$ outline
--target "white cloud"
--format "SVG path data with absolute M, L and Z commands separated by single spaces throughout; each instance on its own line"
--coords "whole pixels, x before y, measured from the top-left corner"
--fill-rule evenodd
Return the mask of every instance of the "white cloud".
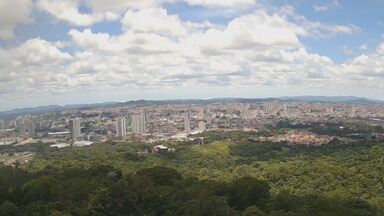
M 119 13 L 119 14 L 123 13 L 128 9 L 140 9 L 157 7 L 162 5 L 163 3 L 175 1 L 176 0 L 84 0 L 84 3 L 90 7 L 94 12 L 99 13 L 110 12 Z
M 379 86 L 383 84 L 381 84 L 384 80 L 384 42 L 377 47 L 377 49 L 370 53 L 363 54 L 354 58 L 349 62 L 340 65 L 339 69 L 345 78 L 350 78 L 350 79 L 359 81 L 360 85 L 364 85 Z
M 323 38 L 332 37 L 339 34 L 344 34 L 351 35 L 356 33 L 360 31 L 360 28 L 354 25 L 334 25 L 326 24 L 318 22 L 308 22 L 306 27 L 312 37 L 321 37 Z
M 256 0 L 183 0 L 186 2 L 191 5 L 199 5 L 209 7 L 243 7 L 253 5 L 256 3 Z
M 125 89 L 133 90 L 152 89 L 161 90 L 167 88 L 186 87 L 192 89 L 201 88 L 205 86 L 246 87 L 297 87 L 310 89 L 339 88 L 348 87 L 355 83 L 359 85 L 380 84 L 384 79 L 383 68 L 384 44 L 371 53 L 367 53 L 343 64 L 336 64 L 328 57 L 309 52 L 299 40 L 303 37 L 325 37 L 338 34 L 352 34 L 356 32 L 357 27 L 345 25 L 329 25 L 317 22 L 313 22 L 295 14 L 294 10 L 285 7 L 283 14 L 277 11 L 272 12 L 262 9 L 235 17 L 226 24 L 219 25 L 206 21 L 196 23 L 183 21 L 177 15 L 171 15 L 165 10 L 148 1 L 145 5 L 122 12 L 111 6 L 104 9 L 94 5 L 97 10 L 92 11 L 90 21 L 70 20 L 66 21 L 87 25 L 95 22 L 93 15 L 109 13 L 121 14 L 122 33 L 118 35 L 102 32 L 91 31 L 91 28 L 79 29 L 73 28 L 68 33 L 71 38 L 69 42 L 58 41 L 50 42 L 40 39 L 34 39 L 27 41 L 15 48 L 0 49 L 0 93 L 3 98 L 11 98 L 16 95 L 49 94 L 65 93 L 69 91 L 80 92 L 102 89 L 106 92 L 116 90 L 121 91 Z M 63 3 L 60 8 L 78 8 L 78 1 L 73 0 Z M 69 46 L 75 53 L 71 55 L 60 50 Z M 132 1 L 115 1 L 123 4 Z M 17 86 L 10 91 L 12 86 Z
M 172 0 L 139 0 L 141 1 L 133 0 L 64 0 L 37 0 L 37 4 L 39 8 L 45 11 L 60 20 L 62 20 L 77 26 L 90 26 L 98 22 L 105 21 L 117 20 L 124 13 L 129 9 L 137 9 L 155 7 L 167 2 L 174 1 Z M 80 10 L 81 7 L 85 7 L 91 11 L 87 13 Z
M 31 17 L 30 18 L 32 7 L 32 0 L 1 0 L 0 3 L 0 40 L 5 40 L 14 38 L 14 32 L 18 25 L 26 23 L 30 21 Z
M 171 36 L 181 36 L 187 34 L 187 29 L 176 15 L 168 15 L 166 10 L 161 8 L 147 8 L 149 9 L 135 10 L 130 10 L 126 12 L 121 22 L 125 30 L 134 32 L 139 33 L 154 33 Z
M 82 48 L 94 51 L 109 52 L 113 52 L 119 54 L 119 52 L 125 52 L 133 55 L 142 54 L 151 54 L 172 52 L 175 48 L 175 44 L 168 38 L 152 33 L 140 33 L 126 32 L 125 34 L 118 36 L 111 36 L 106 33 L 93 33 L 90 29 L 86 29 L 82 32 L 72 29 L 69 33 L 75 43 Z
M 26 97 L 37 94 L 42 94 L 47 93 L 52 94 L 56 92 L 63 92 L 68 86 L 68 77 L 66 74 L 66 65 L 72 58 L 70 54 L 63 52 L 56 47 L 53 42 L 50 42 L 36 38 L 27 41 L 18 46 L 18 47 L 6 49 L 0 48 L 0 94 L 2 94 L 2 98 L 13 99 L 21 97 Z
M 255 45 L 274 46 L 279 46 L 287 48 L 299 47 L 300 45 L 297 35 L 303 32 L 304 30 L 296 25 L 287 21 L 285 18 L 280 16 L 276 14 L 271 15 L 266 13 L 267 12 L 261 10 L 252 14 L 243 16 L 236 18 L 229 23 L 227 29 L 223 31 L 225 34 L 229 34 L 231 38 L 230 44 L 230 48 L 240 48 L 251 47 Z
M 343 53 L 346 55 L 353 55 L 354 54 L 354 50 L 347 46 L 342 46 L 341 48 Z
M 185 23 L 161 10 L 156 11 L 156 13 L 148 13 L 148 8 L 131 14 L 130 21 L 144 15 L 159 16 L 158 20 L 142 24 L 138 26 L 130 25 L 122 35 L 114 36 L 104 33 L 94 33 L 88 29 L 83 31 L 73 30 L 69 32 L 76 44 L 84 50 L 76 55 L 82 59 L 71 64 L 71 74 L 77 74 L 76 84 L 83 86 L 84 79 L 97 86 L 104 85 L 110 86 L 128 85 L 146 88 L 150 87 L 163 88 L 167 86 L 192 85 L 196 84 L 244 86 L 249 85 L 263 85 L 273 78 L 275 84 L 286 85 L 303 82 L 312 83 L 318 83 L 319 79 L 330 79 L 332 72 L 329 68 L 334 64 L 329 58 L 309 53 L 304 49 L 298 37 L 304 30 L 281 16 L 260 10 L 253 13 L 236 18 L 223 27 L 205 25 L 204 29 L 196 28 L 197 24 Z M 186 29 L 187 34 L 169 33 L 164 23 L 176 22 L 182 29 Z M 177 40 L 172 39 L 175 35 L 179 35 Z M 103 79 L 97 79 L 102 75 Z
M 336 36 L 342 34 L 350 35 L 358 33 L 361 29 L 357 26 L 352 24 L 330 24 L 317 21 L 313 21 L 309 20 L 305 17 L 297 14 L 292 6 L 285 6 L 278 9 L 277 12 L 288 19 L 292 22 L 306 30 L 299 35 L 303 36 L 307 36 L 315 38 L 328 38 Z
M 336 8 L 340 7 L 340 4 L 338 0 L 332 0 L 334 1 L 325 4 L 319 5 L 314 5 L 313 7 L 316 12 L 322 12 L 330 10 Z
M 118 18 L 129 10 L 130 10 L 126 16 L 134 15 L 135 17 L 142 16 L 149 18 L 154 15 L 159 15 L 153 13 L 160 13 L 160 14 L 159 19 L 164 11 L 155 11 L 159 9 L 150 11 L 151 9 L 158 8 L 167 3 L 172 3 L 182 1 L 184 1 L 190 5 L 199 5 L 205 7 L 236 8 L 245 8 L 255 4 L 256 0 L 64 0 L 37 0 L 37 5 L 39 8 L 60 20 L 62 20 L 77 26 L 90 26 L 96 23 L 107 20 L 107 21 L 120 19 Z M 89 12 L 84 12 L 79 9 L 82 7 L 89 9 Z M 147 11 L 137 10 L 138 9 L 148 9 Z M 136 21 L 135 25 L 139 25 Z M 144 23 L 144 20 L 140 21 Z M 178 29 L 178 26 L 174 27 Z
M 17 48 L 10 51 L 14 56 L 15 60 L 20 62 L 20 64 L 26 64 L 24 65 L 33 64 L 50 64 L 62 61 L 63 60 L 70 59 L 71 57 L 69 54 L 61 52 L 54 44 L 54 43 L 39 39 L 32 39 L 25 42 Z
M 106 14 L 87 14 L 79 12 L 79 7 L 80 1 L 76 0 L 67 0 L 63 1 L 59 0 L 38 0 L 37 5 L 42 9 L 61 20 L 68 22 L 75 25 L 82 26 L 89 26 L 106 18 Z
M 231 50 L 256 49 L 296 48 L 301 47 L 298 37 L 298 33 L 300 33 L 304 30 L 294 24 L 289 22 L 284 18 L 277 15 L 270 15 L 265 12 L 260 10 L 251 14 L 242 16 L 234 19 L 223 29 L 212 28 L 202 33 L 194 34 L 190 37 L 185 39 L 185 43 L 189 44 L 192 47 L 200 47 L 202 53 L 215 55 L 228 53 Z
M 359 49 L 365 51 L 363 50 L 368 50 L 369 49 L 367 44 L 361 44 L 363 45 L 359 46 Z

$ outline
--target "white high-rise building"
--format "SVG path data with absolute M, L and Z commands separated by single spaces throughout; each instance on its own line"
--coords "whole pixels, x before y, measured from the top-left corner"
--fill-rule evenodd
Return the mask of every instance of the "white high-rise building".
M 141 114 L 139 115 L 133 115 L 132 118 L 132 132 L 135 134 L 144 134 L 145 132 L 145 115 Z
M 35 133 L 35 124 L 33 120 L 28 117 L 22 117 L 17 119 L 16 120 L 16 127 L 19 131 L 22 136 L 27 136 L 32 137 Z
M 31 119 L 27 119 L 25 122 L 25 124 L 26 130 L 28 134 L 30 137 L 34 135 L 35 133 L 35 122 Z
M 241 117 L 246 118 L 248 118 L 249 114 L 250 104 L 242 104 L 240 107 L 240 113 Z
M 200 107 L 199 110 L 199 115 L 200 119 L 204 119 L 204 107 Z
M 184 130 L 186 133 L 190 132 L 190 121 L 188 115 L 187 115 L 185 116 L 184 117 Z
M 198 125 L 199 127 L 199 131 L 205 131 L 206 129 L 206 125 L 204 121 L 200 121 Z
M 76 119 L 71 119 L 70 122 L 70 126 L 71 140 L 73 144 L 74 142 L 79 140 L 81 136 L 81 122 L 79 118 L 74 118 Z
M 0 120 L 0 130 L 4 130 L 5 128 L 5 121 L 4 120 Z
M 349 117 L 353 117 L 352 118 L 357 116 L 357 107 L 356 106 L 352 106 L 351 109 L 351 111 Z
M 118 117 L 116 121 L 116 133 L 118 137 L 125 137 L 126 135 L 126 118 L 124 117 Z

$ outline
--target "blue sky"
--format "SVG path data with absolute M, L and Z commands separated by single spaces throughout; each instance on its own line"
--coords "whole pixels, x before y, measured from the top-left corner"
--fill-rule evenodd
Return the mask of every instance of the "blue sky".
M 382 41 L 382 37 L 384 26 L 384 15 L 383 11 L 384 7 L 384 1 L 377 0 L 365 1 L 351 0 L 339 1 L 339 6 L 331 8 L 329 10 L 322 12 L 315 12 L 312 5 L 324 5 L 324 1 L 298 1 L 301 3 L 295 4 L 297 12 L 305 16 L 309 19 L 332 24 L 349 23 L 355 25 L 361 29 L 357 34 L 352 35 L 347 38 L 343 36 L 336 37 L 325 40 L 303 40 L 304 43 L 314 52 L 329 56 L 336 61 L 342 62 L 363 52 L 358 48 L 365 44 L 368 48 L 373 49 Z M 347 54 L 343 52 L 343 45 L 353 50 L 354 54 Z
M 384 66 L 383 62 L 384 44 L 384 1 L 332 0 L 324 1 L 290 0 L 145 0 L 139 1 L 107 0 L 4 0 L 0 5 L 0 91 L 0 110 L 41 105 L 83 103 L 140 99 L 197 98 L 224 97 L 262 97 L 296 95 L 353 95 L 384 99 Z
M 282 7 L 288 5 L 293 6 L 297 13 L 306 17 L 311 20 L 332 24 L 352 24 L 362 29 L 359 33 L 349 36 L 347 40 L 344 35 L 340 35 L 326 39 L 306 38 L 302 38 L 302 42 L 313 52 L 332 57 L 332 59 L 338 62 L 342 62 L 364 52 L 358 48 L 363 45 L 367 45 L 369 49 L 374 49 L 383 40 L 384 18 L 384 1 L 377 0 L 365 1 L 351 0 L 353 1 L 339 0 L 337 6 L 332 6 L 334 1 L 328 1 L 280 0 L 265 1 L 259 1 L 270 7 Z M 74 27 L 64 21 L 54 20 L 47 13 L 37 13 L 33 15 L 34 21 L 23 28 L 17 29 L 17 40 L 0 41 L 1 45 L 20 43 L 31 38 L 38 37 L 48 40 L 70 40 L 70 36 L 66 33 Z M 202 6 L 191 6 L 184 2 L 164 4 L 169 14 L 174 14 L 179 16 L 182 20 L 187 21 L 199 22 L 207 20 L 216 23 L 225 25 L 240 14 L 235 13 L 223 16 L 223 12 L 229 8 L 206 8 Z M 90 28 L 95 32 L 107 32 L 112 35 L 117 35 L 122 33 L 120 21 L 108 21 L 97 23 Z M 329 6 L 328 10 L 315 12 L 314 6 Z M 92 10 L 81 5 L 79 11 L 86 13 Z M 343 46 L 353 50 L 353 54 L 348 54 L 343 51 Z M 239 13 L 248 12 L 252 12 L 253 6 L 244 10 L 240 10 Z M 81 27 L 80 29 L 87 27 Z

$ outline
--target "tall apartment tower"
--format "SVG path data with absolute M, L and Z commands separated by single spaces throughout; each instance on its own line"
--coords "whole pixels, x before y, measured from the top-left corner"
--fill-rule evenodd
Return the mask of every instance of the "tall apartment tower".
M 134 134 L 144 134 L 145 132 L 145 115 L 141 114 L 139 115 L 133 115 L 132 118 L 132 130 Z
M 202 119 L 203 121 L 204 117 L 204 107 L 200 107 L 199 110 L 199 115 L 200 119 Z
M 70 131 L 72 144 L 76 141 L 78 141 L 81 136 L 81 125 L 80 127 L 81 122 L 79 118 L 74 118 L 76 119 L 71 119 L 70 122 Z
M 34 120 L 30 119 L 27 119 L 25 122 L 25 124 L 26 130 L 28 134 L 30 137 L 34 136 L 35 132 L 35 126 L 36 128 Z
M 27 117 L 21 117 L 23 118 L 18 118 L 16 121 L 16 127 L 19 131 L 21 135 L 26 136 L 32 137 L 35 133 L 35 124 L 33 120 Z
M 190 122 L 189 117 L 190 116 L 186 115 L 184 117 L 184 130 L 186 133 L 190 132 Z
M 4 120 L 0 120 L 0 130 L 4 130 L 5 128 L 5 121 Z
M 118 117 L 116 121 L 116 133 L 118 137 L 126 137 L 126 118 L 124 117 Z
M 200 121 L 198 125 L 199 131 L 205 131 L 206 129 L 206 123 L 204 121 Z

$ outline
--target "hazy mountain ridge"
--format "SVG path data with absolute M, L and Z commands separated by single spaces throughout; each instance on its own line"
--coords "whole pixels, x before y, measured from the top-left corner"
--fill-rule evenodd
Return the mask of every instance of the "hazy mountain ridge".
M 15 109 L 8 111 L 0 112 L 0 116 L 7 116 L 29 114 L 36 114 L 40 113 L 47 112 L 61 111 L 71 109 L 83 109 L 112 106 L 125 105 L 137 106 L 146 105 L 176 104 L 186 104 L 190 103 L 197 104 L 222 103 L 256 103 L 272 101 L 293 102 L 301 102 L 299 101 L 308 102 L 333 103 L 362 104 L 384 104 L 384 100 L 378 100 L 361 97 L 347 96 L 293 96 L 291 97 L 261 98 L 224 98 L 202 99 L 188 99 L 154 100 L 135 100 L 124 102 L 110 102 L 87 104 L 74 104 L 61 106 L 59 105 L 54 105 L 42 106 L 30 108 L 23 108 Z
M 318 102 L 337 103 L 358 103 L 365 104 L 380 103 L 384 103 L 384 101 L 380 100 L 377 100 L 363 97 L 347 96 L 294 96 L 292 97 L 282 97 L 279 99 L 286 100 L 304 101 L 313 102 Z
M 74 104 L 59 106 L 61 105 L 54 105 L 42 106 L 26 108 L 20 108 L 2 112 L 0 112 L 0 117 L 3 116 L 21 115 L 26 114 L 35 114 L 47 112 L 51 112 L 67 110 L 72 109 L 81 109 L 94 108 L 108 106 L 115 104 L 117 104 L 117 102 L 104 102 L 104 103 L 84 104 Z

